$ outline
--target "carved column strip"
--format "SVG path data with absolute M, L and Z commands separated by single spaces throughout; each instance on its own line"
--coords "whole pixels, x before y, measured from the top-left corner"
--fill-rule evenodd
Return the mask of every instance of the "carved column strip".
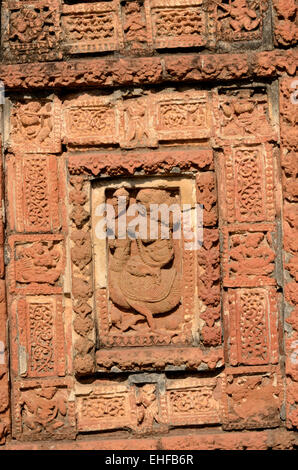
M 289 78 L 283 78 L 280 82 L 280 92 L 281 156 L 283 191 L 283 239 L 285 275 L 285 284 L 284 288 L 285 298 L 284 319 L 286 367 L 286 378 L 287 384 L 286 407 L 287 427 L 298 427 L 298 274 L 298 192 L 297 188 L 298 166 L 297 146 L 298 144 L 297 132 L 298 112 L 298 103 L 294 91 L 293 80 Z
M 0 445 L 5 444 L 7 434 L 11 432 L 10 413 L 9 386 L 9 357 L 8 334 L 6 296 L 4 258 L 4 223 L 3 219 L 4 213 L 3 200 L 4 202 L 3 179 L 4 181 L 3 173 L 2 144 L 2 129 L 0 132 Z M 1 102 L 0 104 L 0 126 L 2 127 L 2 122 L 3 116 Z
M 219 88 L 214 94 L 214 110 L 218 125 L 215 143 L 217 150 L 217 165 L 219 192 L 222 279 L 224 306 L 223 313 L 225 344 L 225 360 L 227 367 L 226 376 L 227 380 L 225 399 L 225 429 L 233 429 L 267 427 L 278 425 L 282 396 L 281 375 L 277 365 L 279 361 L 278 326 L 279 312 L 278 308 L 280 300 L 277 292 L 279 265 L 279 242 L 278 225 L 279 207 L 277 201 L 280 194 L 276 172 L 277 166 L 277 150 L 273 142 L 277 142 L 277 136 L 274 111 L 271 101 L 271 89 L 267 87 L 244 87 L 238 88 Z M 257 399 L 263 395 L 268 397 L 268 405 L 262 405 Z
M 63 439 L 75 437 L 74 405 L 70 395 L 73 377 L 66 377 L 70 362 L 67 358 L 65 339 L 68 319 L 65 307 L 68 280 L 66 247 L 67 223 L 65 219 L 65 177 L 61 155 L 61 113 L 60 100 L 54 95 L 39 97 L 19 94 L 18 99 L 11 97 L 7 98 L 5 144 L 6 148 L 7 220 L 7 251 L 8 255 L 7 282 L 12 360 L 11 365 L 12 437 L 22 440 L 41 439 L 40 429 L 43 429 L 43 438 Z M 46 419 L 42 418 L 40 412 L 41 408 L 46 415 Z M 56 409 L 53 415 L 46 413 L 50 409 Z M 41 14 L 46 11 L 41 4 Z

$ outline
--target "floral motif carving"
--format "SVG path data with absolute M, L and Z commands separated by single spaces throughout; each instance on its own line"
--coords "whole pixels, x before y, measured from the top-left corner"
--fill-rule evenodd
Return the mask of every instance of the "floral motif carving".
M 87 146 L 118 143 L 119 139 L 118 124 L 116 120 L 116 113 L 115 102 L 109 97 L 101 97 L 94 95 L 85 94 L 75 98 L 64 101 L 65 117 L 66 122 L 64 142 L 71 147 L 82 146 Z
M 277 297 L 274 290 L 258 289 L 237 289 L 228 291 L 228 301 L 225 312 L 227 323 L 227 330 L 230 334 L 226 344 L 228 351 L 229 362 L 233 365 L 241 364 L 252 365 L 275 363 L 278 361 L 277 313 Z
M 276 213 L 275 202 L 274 185 L 275 181 L 273 163 L 274 150 L 270 144 L 232 147 L 225 147 L 223 152 L 219 154 L 219 164 L 222 171 L 218 178 L 223 180 L 223 185 L 226 199 L 221 206 L 221 211 L 223 218 L 229 222 L 251 222 L 274 221 Z
M 31 368 L 38 373 L 43 373 L 51 371 L 54 367 L 53 354 L 54 348 L 53 339 L 53 313 L 51 304 L 31 304 L 29 307 L 29 322 L 31 350 Z
M 161 57 L 143 57 L 133 58 L 129 57 L 112 60 L 108 58 L 94 58 L 88 62 L 88 69 L 84 59 L 79 59 L 60 62 L 55 62 L 55 66 L 51 63 L 0 65 L 0 72 L 2 80 L 7 90 L 20 89 L 28 90 L 51 89 L 64 86 L 81 89 L 83 81 L 88 86 L 98 87 L 115 86 L 139 86 L 145 83 L 149 85 L 159 84 L 163 82 L 181 83 L 186 82 L 204 83 L 208 80 L 233 80 L 259 77 L 261 79 L 276 78 L 286 73 L 290 76 L 295 76 L 297 59 L 297 52 L 293 50 L 272 50 L 274 51 L 226 54 L 216 54 L 190 53 L 183 56 L 174 54 L 163 55 L 161 62 Z
M 212 135 L 212 124 L 210 116 L 210 107 L 208 93 L 203 91 L 193 91 L 190 93 L 186 92 L 174 93 L 165 93 L 159 94 L 154 98 L 155 108 L 155 127 L 160 141 L 178 139 L 190 139 L 207 138 Z
M 196 177 L 197 185 L 197 200 L 204 208 L 203 225 L 204 223 L 203 241 L 203 245 L 198 252 L 198 290 L 199 296 L 204 305 L 200 318 L 204 323 L 201 332 L 201 339 L 204 346 L 218 346 L 221 342 L 222 330 L 219 322 L 220 318 L 220 263 L 219 240 L 217 202 L 217 194 L 215 176 L 215 172 L 202 172 Z
M 131 375 L 129 379 L 120 383 L 116 381 L 97 380 L 90 384 L 80 386 L 76 393 L 76 406 L 79 430 L 83 431 L 90 430 L 129 429 L 138 434 L 167 432 L 169 426 L 178 426 L 208 424 L 219 424 L 222 420 L 221 400 L 223 376 L 219 375 L 214 378 L 192 377 L 180 379 L 168 379 L 162 374 L 147 374 L 146 377 Z
M 89 227 L 90 211 L 89 202 L 83 177 L 77 176 L 70 179 L 72 187 L 69 192 L 69 200 L 73 207 L 70 216 L 73 222 L 71 233 L 71 238 L 73 245 L 71 249 L 73 309 L 76 315 L 73 324 L 74 330 L 78 337 L 75 343 L 75 352 L 74 367 L 76 374 L 81 375 L 87 374 L 94 371 L 94 324 L 90 299 L 93 293 L 92 284 L 92 273 L 91 266 L 92 262 L 91 241 L 89 231 Z
M 221 396 L 221 378 L 210 379 L 202 378 L 190 378 L 170 380 L 167 383 L 167 397 L 169 421 L 174 424 L 184 426 L 186 423 L 190 425 L 201 424 L 213 424 L 221 422 L 221 413 L 219 397 Z
M 9 198 L 16 201 L 15 207 L 9 207 L 9 216 L 10 228 L 15 229 L 20 232 L 43 232 L 56 231 L 61 227 L 59 205 L 58 200 L 60 193 L 58 186 L 58 168 L 56 156 L 39 155 L 25 156 L 18 154 L 7 159 L 7 165 L 8 177 L 15 181 L 15 185 L 8 186 Z
M 68 158 L 68 167 L 71 175 L 92 175 L 97 176 L 102 173 L 110 176 L 119 175 L 133 175 L 136 170 L 142 165 L 142 169 L 145 175 L 149 175 L 156 174 L 157 170 L 162 174 L 166 174 L 173 173 L 173 169 L 177 167 L 182 171 L 192 171 L 200 169 L 209 169 L 213 168 L 213 153 L 208 149 L 201 149 L 199 150 L 191 150 L 187 152 L 178 150 L 149 152 L 143 152 L 141 159 L 139 153 L 135 152 L 115 154 L 101 152 L 95 156 L 87 154 L 83 156 L 71 155 Z
M 12 372 L 15 377 L 40 377 L 61 376 L 65 376 L 65 356 L 64 337 L 62 313 L 62 300 L 59 296 L 55 297 L 40 296 L 36 297 L 27 296 L 14 301 L 12 305 L 12 346 L 12 353 L 13 357 L 20 360 L 12 359 Z
M 86 419 L 90 418 L 91 419 L 116 418 L 116 417 L 121 419 L 126 413 L 125 404 L 126 406 L 125 396 L 118 395 L 112 396 L 114 397 L 102 395 L 96 396 L 96 395 L 87 399 L 83 399 L 82 404 L 81 412 L 82 416 Z

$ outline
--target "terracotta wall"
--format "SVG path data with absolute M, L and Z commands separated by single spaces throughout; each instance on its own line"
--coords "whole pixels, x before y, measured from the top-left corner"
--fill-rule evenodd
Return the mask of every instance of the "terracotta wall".
M 2 135 L 0 237 L 0 442 L 4 449 L 293 449 L 297 443 L 298 407 L 298 332 L 297 157 L 298 81 L 295 77 L 297 60 L 297 2 L 293 0 L 163 0 L 121 1 L 6 0 L 1 2 L 1 131 Z M 187 249 L 188 238 L 154 242 L 117 239 L 107 242 L 98 238 L 99 204 L 114 203 L 121 194 L 130 206 L 136 202 L 203 206 L 203 245 L 197 249 Z

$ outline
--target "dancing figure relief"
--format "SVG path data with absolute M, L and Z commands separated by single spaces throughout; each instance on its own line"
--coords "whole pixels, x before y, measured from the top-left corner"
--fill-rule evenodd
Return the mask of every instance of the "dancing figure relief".
M 140 321 L 145 320 L 152 332 L 157 332 L 154 315 L 169 313 L 179 305 L 181 296 L 181 281 L 175 260 L 175 249 L 171 228 L 169 234 L 169 239 L 151 239 L 149 235 L 145 238 L 129 239 L 131 238 L 120 239 L 116 235 L 115 239 L 109 240 L 109 295 L 116 309 L 111 308 L 112 323 L 116 324 L 123 331 L 130 329 L 138 329 Z M 170 203 L 171 199 L 166 190 L 141 189 L 137 194 L 135 201 L 147 209 L 145 217 L 149 218 L 150 214 L 148 210 L 150 203 Z M 123 188 L 115 191 L 113 200 L 119 195 L 127 197 L 127 207 L 132 202 L 127 191 Z M 124 315 L 120 318 L 119 308 L 134 315 Z M 159 228 L 161 223 L 159 215 L 157 221 Z

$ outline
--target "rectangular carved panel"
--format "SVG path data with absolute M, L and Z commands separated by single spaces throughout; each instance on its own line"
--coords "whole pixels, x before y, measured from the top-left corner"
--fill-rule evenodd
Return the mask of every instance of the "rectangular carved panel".
M 78 5 L 63 5 L 62 22 L 65 40 L 65 45 L 68 51 L 73 54 L 80 53 L 88 53 L 100 51 L 114 51 L 119 48 L 118 27 L 118 18 L 116 13 L 115 2 L 100 2 L 96 3 L 86 3 Z
M 276 203 L 275 205 L 276 194 L 273 190 L 276 188 L 274 163 L 274 148 L 269 144 L 263 144 L 261 145 L 252 145 L 226 146 L 221 154 L 219 152 L 219 178 L 221 182 L 221 190 L 223 193 L 223 204 L 220 206 L 223 219 L 228 222 L 249 222 L 255 222 L 274 221 L 276 214 Z
M 278 354 L 279 350 L 278 339 L 277 297 L 275 289 L 249 289 L 229 289 L 225 299 L 226 333 L 227 334 L 226 343 L 228 358 L 231 365 L 243 364 L 252 365 L 275 363 L 278 361 Z
M 94 93 L 86 93 L 79 95 L 73 95 L 64 101 L 63 106 L 64 113 L 63 142 L 72 150 L 87 148 L 96 148 L 108 144 L 126 149 L 141 148 L 145 147 L 154 148 L 165 142 L 183 141 L 187 142 L 208 139 L 213 136 L 213 128 L 210 97 L 208 91 L 164 91 L 154 92 L 138 90 L 134 93 L 126 94 L 119 91 L 105 95 L 101 95 Z
M 45 232 L 58 231 L 61 226 L 61 220 L 59 199 L 60 193 L 58 185 L 58 180 L 59 176 L 56 156 L 42 155 L 33 155 L 27 156 L 19 155 L 11 156 L 7 162 L 8 174 L 11 183 L 8 187 L 9 207 L 8 205 L 9 214 L 10 230 L 14 229 L 19 232 Z
M 206 45 L 207 40 L 207 21 L 206 14 L 202 6 L 203 0 L 150 0 L 150 7 L 154 45 L 156 49 L 200 46 Z
M 268 89 L 264 87 L 259 87 L 249 88 L 251 87 L 235 88 L 231 87 L 229 88 L 219 88 L 216 93 L 213 93 L 214 107 L 214 116 L 216 120 L 216 136 L 218 141 L 224 145 L 230 141 L 233 145 L 236 140 L 242 140 L 246 142 L 262 142 L 267 141 L 271 138 L 278 139 L 278 134 L 273 115 L 272 98 L 269 99 Z
M 169 239 L 161 240 L 160 235 L 161 226 L 157 223 L 155 228 L 159 232 L 156 239 L 149 244 L 140 239 L 119 240 L 120 233 L 111 234 L 111 238 L 106 247 L 106 240 L 99 240 L 99 231 L 103 218 L 96 216 L 100 203 L 112 203 L 122 196 L 128 202 L 127 213 L 132 212 L 132 204 L 138 203 L 149 209 L 149 203 L 175 205 L 181 210 L 181 204 L 193 203 L 187 194 L 191 192 L 192 183 L 185 180 L 170 180 L 135 184 L 131 181 L 127 181 L 126 188 L 113 184 L 106 188 L 100 184 L 94 190 L 94 217 L 95 281 L 102 296 L 106 282 L 107 315 L 102 315 L 100 310 L 100 341 L 102 345 L 115 346 L 139 346 L 177 344 L 188 344 L 192 342 L 191 330 L 195 329 L 196 306 L 194 302 L 195 291 L 196 264 L 195 259 L 196 253 L 183 247 L 183 239 L 173 239 L 172 227 L 169 231 Z M 107 257 L 107 266 L 105 266 L 105 257 Z M 147 225 L 147 219 L 142 221 Z M 147 237 L 146 233 L 141 237 Z
M 283 391 L 279 369 L 275 367 L 268 368 L 252 367 L 242 367 L 240 368 L 230 368 L 226 370 L 225 406 L 224 429 L 249 429 L 279 426 L 280 422 L 280 409 L 283 398 Z
M 155 127 L 160 141 L 187 139 L 209 138 L 212 134 L 212 126 L 210 112 L 210 108 L 208 92 L 202 91 L 193 91 L 189 93 L 163 93 L 155 97 Z
M 98 384 L 92 387 L 82 387 L 76 394 L 77 396 L 76 405 L 78 417 L 78 430 L 83 430 L 93 431 L 119 429 L 132 426 L 131 407 L 131 393 L 126 384 L 123 385 L 111 382 L 107 382 L 102 384 Z
M 118 123 L 119 119 L 113 96 L 107 97 L 93 95 L 86 94 L 64 101 L 64 115 L 65 119 L 64 130 L 64 142 L 71 147 L 80 146 L 98 146 L 104 144 L 116 144 L 119 140 L 119 136 Z
M 15 375 L 25 377 L 62 376 L 65 374 L 65 356 L 64 337 L 62 313 L 62 299 L 58 297 L 37 296 L 33 297 L 27 296 L 27 297 L 13 302 L 11 306 L 13 313 L 12 345 L 14 358 L 19 358 L 18 362 L 13 358 L 12 364 Z
M 45 0 L 13 1 L 7 0 L 3 2 L 3 17 L 4 21 L 3 36 L 4 53 L 6 58 L 10 61 L 24 62 L 29 61 L 37 61 L 61 59 L 62 55 L 59 48 L 61 39 L 60 18 L 60 0 L 53 0 L 49 1 Z
M 68 379 L 32 380 L 18 381 L 14 384 L 13 403 L 13 437 L 19 440 L 40 440 L 47 439 L 56 440 L 71 439 L 75 438 L 76 432 L 76 428 L 74 403 L 70 394 L 72 383 L 72 379 Z
M 161 369 L 186 366 L 194 369 L 219 366 L 222 362 L 221 331 L 218 313 L 220 307 L 219 286 L 216 282 L 218 267 L 212 266 L 213 299 L 200 284 L 201 300 L 196 295 L 198 284 L 198 254 L 200 247 L 196 238 L 199 206 L 202 202 L 202 194 L 208 194 L 204 219 L 207 226 L 214 226 L 209 241 L 205 244 L 204 253 L 212 248 L 218 259 L 218 246 L 213 248 L 213 242 L 218 243 L 217 220 L 214 173 L 203 171 L 200 179 L 195 179 L 199 168 L 212 168 L 212 152 L 190 152 L 173 151 L 169 161 L 166 152 L 117 154 L 110 152 L 82 156 L 69 155 L 70 184 L 69 200 L 73 207 L 69 215 L 72 221 L 71 246 L 73 309 L 76 315 L 74 320 L 75 354 L 74 366 L 77 373 L 83 375 L 94 370 L 94 358 L 99 371 L 128 370 L 150 370 L 156 367 Z M 115 227 L 109 227 L 110 240 L 99 234 L 105 223 L 102 210 L 106 204 L 118 213 L 117 205 L 122 196 L 127 202 L 128 219 L 126 227 L 135 227 L 134 212 L 136 203 L 148 208 L 150 203 L 162 203 L 173 219 L 170 224 L 169 239 L 153 238 L 150 242 L 147 235 L 142 234 L 140 239 L 129 236 L 125 241 L 118 236 L 118 217 L 115 212 Z M 114 168 L 126 175 L 123 181 L 102 178 L 89 182 L 90 172 L 97 176 L 101 173 L 114 175 Z M 191 171 L 180 177 L 155 174 L 157 166 L 168 174 L 170 168 L 189 168 L 191 163 Z M 145 171 L 154 177 L 128 177 L 142 163 Z M 173 210 L 177 208 L 182 221 L 181 228 L 177 222 Z M 182 237 L 174 237 L 172 231 L 174 226 L 181 231 Z M 94 355 L 96 329 L 98 333 L 96 358 Z M 187 212 L 191 218 L 190 226 L 184 222 Z M 159 232 L 161 227 L 160 222 L 155 218 Z M 189 348 L 190 344 L 196 350 L 195 355 Z M 199 319 L 208 306 L 209 311 Z M 152 348 L 149 355 L 146 351 L 147 347 Z M 203 276 L 203 259 L 200 272 Z M 200 325 L 204 328 L 200 336 Z M 121 353 L 125 349 L 125 355 Z
M 214 15 L 216 23 L 216 31 L 217 39 L 220 40 L 229 42 L 238 41 L 249 41 L 262 39 L 264 24 L 264 19 L 270 3 L 266 0 L 245 0 L 241 1 L 235 0 L 226 0 L 228 1 L 216 2 L 211 2 L 211 5 L 215 3 L 214 11 Z
M 275 250 L 276 230 L 275 226 L 270 224 L 255 224 L 249 225 L 232 225 L 223 228 L 224 241 L 223 252 L 223 281 L 225 286 L 230 287 L 257 287 L 267 285 L 275 285 L 276 281 L 274 277 L 275 263 L 276 254 Z
M 222 407 L 221 403 L 223 376 L 219 375 L 213 378 L 193 377 L 178 379 L 168 379 L 162 374 L 130 375 L 129 379 L 121 382 L 101 380 L 96 380 L 89 384 L 78 384 L 75 389 L 76 401 L 76 411 L 78 418 L 78 430 L 105 431 L 130 428 L 133 432 L 139 434 L 167 432 L 170 427 L 178 427 L 187 425 L 218 424 L 222 422 Z
M 167 397 L 169 420 L 171 424 L 181 426 L 189 425 L 212 424 L 217 424 L 221 422 L 221 407 L 220 403 L 221 395 L 221 379 L 201 378 L 190 378 L 170 380 L 167 383 Z

